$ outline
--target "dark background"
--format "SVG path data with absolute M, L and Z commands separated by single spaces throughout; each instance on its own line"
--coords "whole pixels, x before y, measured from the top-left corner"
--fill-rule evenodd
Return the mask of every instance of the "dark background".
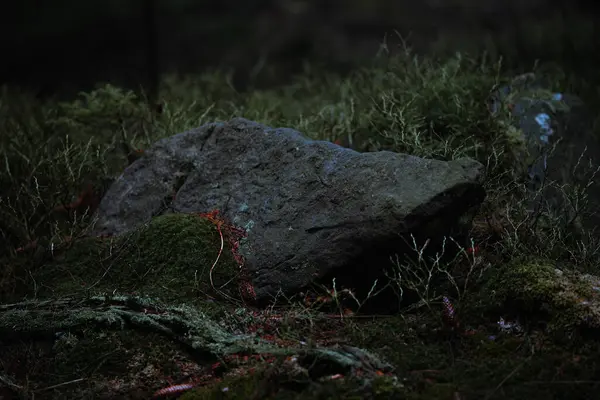
M 507 68 L 528 70 L 536 59 L 554 62 L 568 70 L 580 74 L 597 75 L 600 43 L 594 2 L 538 0 L 251 0 L 88 0 L 84 1 L 64 0 L 42 1 L 25 0 L 4 3 L 0 16 L 0 82 L 30 88 L 43 95 L 54 94 L 68 95 L 92 88 L 96 83 L 109 82 L 151 92 L 155 91 L 159 75 L 166 72 L 197 73 L 209 68 L 218 68 L 234 72 L 234 85 L 240 90 L 286 82 L 302 69 L 304 59 L 339 72 L 372 61 L 385 37 L 390 50 L 398 49 L 400 34 L 419 53 L 452 53 L 459 50 L 477 54 L 486 48 L 493 58 L 503 54 Z

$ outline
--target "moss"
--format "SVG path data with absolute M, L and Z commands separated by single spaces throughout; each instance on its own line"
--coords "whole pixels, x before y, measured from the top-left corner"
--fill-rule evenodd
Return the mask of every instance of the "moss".
M 343 377 L 337 380 L 322 380 L 318 382 L 309 380 L 307 376 L 301 377 L 279 373 L 273 373 L 273 368 L 269 369 L 260 369 L 248 375 L 242 376 L 233 375 L 225 378 L 219 383 L 192 390 L 181 396 L 181 400 L 213 400 L 226 398 L 231 400 L 258 398 L 268 400 L 290 400 L 313 399 L 336 400 L 387 399 L 401 394 L 400 387 L 395 379 L 387 377 L 379 377 L 373 380 L 371 389 L 366 389 L 356 380 Z
M 556 269 L 551 262 L 540 260 L 516 260 L 506 265 L 497 268 L 497 273 L 492 276 L 488 283 L 489 302 L 491 306 L 504 306 L 510 302 L 519 303 L 519 309 L 526 311 L 535 311 L 539 309 L 543 303 L 551 302 L 556 292 L 561 287 L 558 282 Z
M 0 346 L 0 357 L 8 363 L 4 372 L 18 379 L 27 379 L 35 385 L 30 389 L 42 389 L 56 385 L 52 390 L 40 392 L 41 398 L 80 398 L 89 396 L 90 392 L 99 393 L 109 391 L 114 395 L 130 396 L 133 392 L 149 398 L 158 384 L 168 376 L 176 379 L 185 375 L 182 366 L 184 358 L 177 346 L 163 340 L 162 336 L 129 331 L 99 332 L 85 329 L 78 332 L 59 332 L 56 337 Z M 63 382 L 72 382 L 66 386 Z
M 233 377 L 226 379 L 219 383 L 207 386 L 190 391 L 181 396 L 181 400 L 204 400 L 226 398 L 234 400 L 237 399 L 250 399 L 257 388 L 258 380 L 253 376 L 248 377 Z
M 87 293 L 104 292 L 136 293 L 169 301 L 190 301 L 211 290 L 209 282 L 210 269 L 218 256 L 221 241 L 216 228 L 211 222 L 196 215 L 178 214 L 169 214 L 154 218 L 151 222 L 134 232 L 120 237 L 106 239 L 88 238 L 77 243 L 60 258 L 34 275 L 35 281 L 42 281 L 46 284 L 36 292 L 41 296 L 53 296 L 70 294 L 77 292 Z M 225 247 L 213 272 L 213 282 L 219 286 L 235 278 L 238 268 L 225 240 Z
M 480 325 L 469 334 L 448 334 L 426 310 L 403 317 L 362 319 L 347 326 L 344 332 L 356 345 L 364 346 L 391 361 L 396 369 L 393 373 L 402 378 L 402 388 L 396 388 L 399 397 L 414 400 L 430 400 L 442 398 L 453 398 L 455 393 L 466 398 L 511 399 L 529 398 L 534 399 L 561 398 L 572 398 L 584 399 L 592 393 L 597 385 L 592 377 L 598 370 L 599 357 L 596 349 L 600 346 L 598 342 L 580 348 L 581 344 L 557 342 L 554 335 L 539 331 L 526 335 L 501 334 L 492 319 L 488 317 L 489 323 Z M 477 316 L 461 314 L 463 323 L 468 326 Z M 561 384 L 550 384 L 559 379 Z
M 440 328 L 439 320 L 436 316 L 425 313 L 418 313 L 418 320 L 414 319 L 416 315 L 399 315 L 386 318 L 376 318 L 369 322 L 356 325 L 350 324 L 345 327 L 344 334 L 351 338 L 356 345 L 364 348 L 373 349 L 396 367 L 398 373 L 402 374 L 412 370 L 444 368 L 448 366 L 448 346 L 444 341 L 432 340 L 424 345 L 422 333 Z M 443 339 L 443 334 L 438 338 Z
M 528 259 L 514 261 L 497 269 L 488 282 L 483 293 L 487 294 L 483 301 L 483 306 L 493 313 L 502 310 L 511 310 L 514 317 L 536 324 L 542 323 L 549 332 L 553 332 L 560 336 L 572 337 L 575 330 L 599 327 L 598 300 L 591 283 L 580 274 L 572 270 L 557 268 L 557 263 L 544 259 Z

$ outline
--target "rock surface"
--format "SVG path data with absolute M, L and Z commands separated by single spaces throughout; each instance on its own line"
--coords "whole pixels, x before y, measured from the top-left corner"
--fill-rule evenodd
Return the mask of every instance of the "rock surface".
M 320 278 L 342 271 L 362 277 L 370 266 L 363 264 L 364 260 L 385 259 L 398 251 L 403 235 L 414 234 L 425 239 L 456 234 L 470 224 L 468 217 L 486 196 L 480 182 L 483 166 L 474 160 L 466 159 L 445 162 L 389 152 L 359 153 L 328 142 L 311 140 L 288 128 L 271 128 L 239 117 L 226 123 L 212 123 L 159 141 L 140 159 L 128 167 L 107 192 L 99 207 L 95 234 L 116 235 L 133 230 L 157 215 L 172 212 L 181 213 L 219 211 L 231 223 L 246 230 L 248 236 L 241 241 L 239 250 L 245 259 L 245 265 L 258 300 L 280 293 L 293 293 Z

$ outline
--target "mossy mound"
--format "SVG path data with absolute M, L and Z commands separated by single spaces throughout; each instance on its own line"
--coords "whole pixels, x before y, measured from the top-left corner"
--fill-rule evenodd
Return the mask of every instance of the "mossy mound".
M 38 297 L 71 295 L 78 292 L 95 293 L 128 293 L 148 296 L 166 301 L 189 302 L 200 297 L 206 299 L 207 292 L 213 292 L 210 281 L 211 275 L 215 287 L 237 293 L 234 280 L 239 269 L 225 239 L 223 250 L 211 274 L 210 270 L 218 256 L 221 245 L 219 232 L 213 223 L 197 215 L 185 214 L 166 214 L 155 218 L 148 224 L 132 233 L 112 238 L 86 238 L 78 242 L 52 263 L 39 270 L 34 276 L 35 281 L 44 282 L 43 286 L 35 289 Z
M 482 292 L 486 294 L 487 298 L 482 299 L 490 313 L 501 310 L 533 327 L 538 327 L 552 333 L 571 338 L 590 331 L 597 331 L 600 326 L 600 280 L 590 275 L 578 273 L 573 269 L 562 268 L 554 261 L 536 258 L 521 260 L 517 260 L 497 269 Z

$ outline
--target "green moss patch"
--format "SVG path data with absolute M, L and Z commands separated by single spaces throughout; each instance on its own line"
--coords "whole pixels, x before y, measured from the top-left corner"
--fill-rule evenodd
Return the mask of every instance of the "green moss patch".
M 558 263 L 543 259 L 518 260 L 498 268 L 487 283 L 483 293 L 487 296 L 481 300 L 486 304 L 490 312 L 502 310 L 534 325 L 539 325 L 548 330 L 570 339 L 576 332 L 581 333 L 595 331 L 600 327 L 600 294 L 596 278 L 579 273 L 572 269 L 559 268 Z
M 217 229 L 213 223 L 197 215 L 169 214 L 154 218 L 150 223 L 132 233 L 113 238 L 87 238 L 77 243 L 57 260 L 38 271 L 34 276 L 35 281 L 44 282 L 44 286 L 32 288 L 38 296 L 61 296 L 79 293 L 131 293 L 146 295 L 168 301 L 189 301 L 195 298 L 206 298 L 209 293 L 214 293 L 210 284 L 210 270 L 218 256 L 221 242 Z M 213 284 L 217 287 L 237 293 L 235 278 L 239 270 L 225 239 L 223 251 L 212 273 Z

